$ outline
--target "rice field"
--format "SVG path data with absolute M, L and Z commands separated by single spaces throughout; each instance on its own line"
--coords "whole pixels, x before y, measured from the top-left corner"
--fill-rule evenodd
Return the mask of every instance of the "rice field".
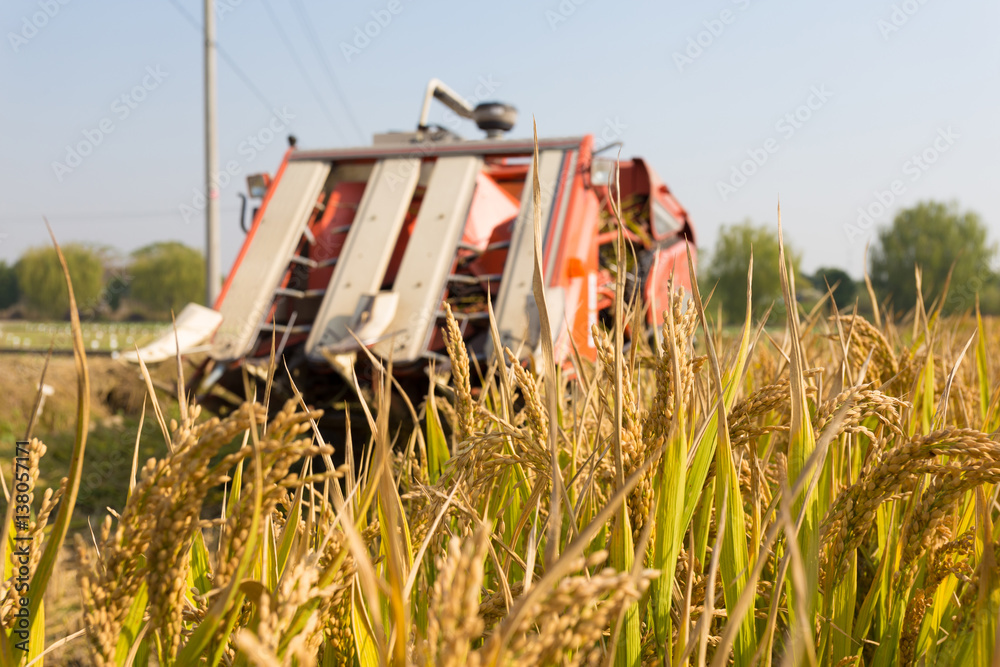
M 33 322 L 17 320 L 0 321 L 0 351 L 33 351 L 46 352 L 51 344 L 55 350 L 72 350 L 71 322 Z M 88 352 L 109 353 L 133 349 L 133 345 L 141 346 L 154 339 L 169 328 L 169 324 L 164 324 L 141 322 L 83 322 L 81 326 L 84 343 Z
M 84 629 L 67 641 L 85 642 L 95 665 L 639 665 L 989 665 L 993 659 L 1000 600 L 996 552 L 1000 466 L 1000 373 L 995 356 L 1000 330 L 974 315 L 946 320 L 923 304 L 902 324 L 829 311 L 827 303 L 802 313 L 786 270 L 783 287 L 788 313 L 777 331 L 762 328 L 768 314 L 748 312 L 738 336 L 723 336 L 708 317 L 700 294 L 676 295 L 663 314 L 663 340 L 655 349 L 624 337 L 635 313 L 621 303 L 612 330 L 594 329 L 598 360 L 556 369 L 550 345 L 527 367 L 510 354 L 476 378 L 454 318 L 446 329 L 451 377 L 433 380 L 411 416 L 419 425 L 406 442 L 395 442 L 389 418 L 390 372 L 375 373 L 373 401 L 364 408 L 373 434 L 362 459 L 334 466 L 334 449 L 319 437 L 318 412 L 292 400 L 268 419 L 267 394 L 220 420 L 181 399 L 179 420 L 167 419 L 154 400 L 144 418 L 157 421 L 163 438 L 159 456 L 132 464 L 131 483 L 92 537 L 76 538 Z M 6 580 L 0 593 L 0 664 L 25 665 L 47 651 L 37 624 L 46 622 L 41 600 L 67 532 L 85 460 L 89 400 L 85 340 L 76 328 L 80 405 L 76 455 L 64 484 L 31 494 L 32 521 L 13 527 L 9 504 L 0 549 Z M 11 544 L 26 544 L 31 598 L 15 596 Z M 204 516 L 206 496 L 221 485 L 227 489 L 222 513 Z M 29 446 L 29 478 L 44 465 L 45 445 L 35 438 Z M 19 643 L 19 613 L 34 619 L 34 632 Z M 242 446 L 216 457 L 235 438 Z

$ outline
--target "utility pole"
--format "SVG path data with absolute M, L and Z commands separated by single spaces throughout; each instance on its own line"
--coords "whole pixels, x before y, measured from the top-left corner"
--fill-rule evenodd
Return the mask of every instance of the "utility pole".
M 215 177 L 218 167 L 217 110 L 216 87 L 216 35 L 214 5 L 214 0 L 204 0 L 204 65 L 205 143 L 206 245 L 205 249 L 206 269 L 206 306 L 213 307 L 221 289 L 220 254 L 219 191 Z

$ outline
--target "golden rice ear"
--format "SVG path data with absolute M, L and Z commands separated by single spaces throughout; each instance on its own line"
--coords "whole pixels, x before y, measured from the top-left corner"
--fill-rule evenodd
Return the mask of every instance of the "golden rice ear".
M 352 380 L 374 435 L 364 461 L 355 470 L 347 412 L 346 464 L 336 469 L 316 411 L 308 407 L 289 373 L 293 397 L 267 421 L 268 387 L 224 419 L 202 417 L 197 405 L 152 404 L 169 446 L 157 460 L 138 461 L 140 421 L 125 500 L 78 540 L 82 627 L 95 664 L 198 664 L 418 664 L 687 663 L 746 666 L 779 660 L 824 665 L 919 663 L 978 664 L 993 655 L 1000 584 L 996 571 L 996 514 L 989 491 L 1000 484 L 1000 390 L 989 354 L 998 344 L 989 318 L 946 320 L 939 300 L 901 335 L 893 322 L 844 310 L 822 323 L 818 305 L 801 317 L 781 232 L 779 251 L 785 334 L 752 323 L 752 265 L 747 268 L 747 313 L 741 330 L 710 326 L 696 278 L 687 310 L 674 293 L 663 312 L 663 337 L 657 350 L 623 346 L 626 320 L 635 326 L 642 312 L 618 301 L 614 329 L 595 329 L 593 364 L 575 350 L 575 377 L 546 362 L 522 367 L 521 352 L 505 351 L 487 298 L 495 357 L 473 396 L 469 353 L 454 315 L 445 311 L 445 335 L 454 374 L 452 388 L 431 377 L 422 428 L 406 440 L 395 438 L 389 415 L 392 366 L 363 349 L 375 370 L 374 392 Z M 31 586 L 44 584 L 42 565 L 66 533 L 67 500 L 82 471 L 76 459 L 62 484 L 53 484 L 42 442 L 32 437 L 8 507 L 0 548 L 7 585 L 0 587 L 0 665 L 15 664 L 12 546 L 26 545 Z M 73 640 L 44 646 L 41 630 L 30 640 L 25 663 Z M 456 423 L 456 447 L 449 451 L 438 413 Z M 15 503 L 36 512 L 26 525 L 10 521 Z M 76 323 L 77 372 L 87 370 Z M 417 421 L 419 404 L 407 403 L 410 419 Z M 618 259 L 628 252 L 619 228 Z M 225 488 L 218 509 L 211 490 Z
M 446 321 L 445 334 L 447 351 L 451 364 L 452 384 L 455 394 L 455 402 L 454 406 L 457 420 L 455 438 L 456 444 L 461 443 L 469 439 L 475 431 L 475 405 L 471 392 L 470 367 L 467 349 L 458 324 L 452 312 L 450 305 L 445 302 Z
M 427 641 L 428 648 L 427 659 L 437 664 L 464 664 L 468 658 L 472 645 L 482 634 L 485 626 L 479 614 L 481 589 L 484 576 L 490 531 L 487 526 L 479 524 L 470 539 L 466 539 L 464 544 L 457 536 L 449 539 L 446 552 L 438 559 L 436 566 L 438 573 L 429 605 Z

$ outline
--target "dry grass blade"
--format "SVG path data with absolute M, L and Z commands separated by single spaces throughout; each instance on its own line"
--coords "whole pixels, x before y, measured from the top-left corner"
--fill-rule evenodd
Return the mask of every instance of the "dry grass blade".
M 816 441 L 809 416 L 810 412 L 806 391 L 804 353 L 802 347 L 795 291 L 795 275 L 787 265 L 781 222 L 780 203 L 778 209 L 779 270 L 787 314 L 790 348 L 790 366 L 789 370 L 791 401 L 791 409 L 787 458 L 787 474 L 789 479 L 798 479 L 816 448 Z M 819 519 L 818 499 L 810 492 L 802 497 L 782 498 L 782 502 L 790 502 L 789 515 L 802 513 L 803 521 L 788 538 L 795 541 L 792 547 L 793 597 L 790 604 L 798 622 L 811 629 L 816 609 L 815 589 L 818 583 Z M 806 644 L 811 664 L 815 664 L 815 650 L 812 646 L 812 633 L 810 629 L 800 637 Z
M 44 394 L 44 384 L 54 348 L 54 342 L 50 344 L 41 373 L 38 380 L 38 389 L 29 419 L 28 425 L 25 433 L 24 440 L 29 441 L 32 439 L 34 430 L 43 400 Z
M 131 497 L 136 485 L 136 475 L 138 468 L 139 449 L 141 438 L 142 428 L 144 424 L 147 396 L 144 396 L 143 403 L 136 432 L 136 438 L 133 453 L 132 464 L 129 481 L 128 497 Z
M 546 544 L 545 557 L 546 563 L 552 563 L 558 558 L 559 544 L 559 537 L 562 525 L 561 513 L 562 509 L 563 484 L 558 457 L 558 436 L 556 368 L 553 345 L 553 340 L 545 296 L 545 286 L 542 263 L 543 249 L 541 226 L 541 190 L 538 172 L 539 166 L 539 156 L 537 126 L 533 118 L 533 128 L 534 144 L 532 170 L 534 259 L 532 289 L 539 318 L 540 332 L 540 341 L 544 362 L 544 378 L 546 390 L 546 402 L 549 418 L 549 436 L 548 440 L 551 456 L 551 471 L 553 479 L 550 504 L 551 515 L 548 528 L 549 534 Z
M 650 458 L 635 470 L 616 491 L 602 508 L 579 534 L 563 551 L 559 559 L 548 567 L 545 573 L 531 590 L 518 600 L 502 624 L 492 647 L 491 661 L 495 663 L 499 661 L 508 642 L 533 602 L 574 569 L 574 560 L 582 555 L 594 537 L 615 513 L 619 511 L 627 496 L 639 482 L 658 456 L 662 453 L 663 445 L 660 445 Z
M 868 261 L 869 243 L 866 243 L 864 257 L 864 279 L 866 287 L 872 306 L 873 317 L 877 328 L 882 330 L 882 324 L 879 303 L 876 297 L 875 293 L 868 270 Z
M 177 383 L 177 397 L 180 417 L 183 422 L 189 418 L 185 383 L 184 378 L 182 358 L 181 350 L 175 316 L 171 308 L 171 316 L 172 326 L 175 340 Z
M 165 442 L 169 450 L 173 451 L 174 445 L 160 405 L 156 395 L 155 387 L 147 367 L 139 354 L 137 345 L 135 350 L 138 360 L 139 367 L 145 381 L 147 387 L 147 391 Z
M 794 611 L 796 624 L 792 632 L 792 649 L 786 653 L 786 663 L 790 665 L 800 664 L 800 654 L 804 650 L 812 667 L 817 667 L 818 663 L 813 638 L 813 626 L 809 600 L 810 590 L 809 578 L 799 546 L 799 533 L 801 529 L 793 523 L 789 499 L 790 492 L 786 485 L 781 492 L 779 506 L 781 523 L 787 537 L 786 543 L 789 551 L 787 557 L 791 567 L 793 590 L 796 600 Z
M 965 355 L 978 335 L 978 331 L 973 333 L 965 345 L 960 351 L 951 371 L 948 376 L 938 406 L 934 419 L 935 428 L 941 428 L 946 422 L 949 398 L 954 381 Z
M 45 656 L 59 649 L 73 641 L 84 636 L 86 631 L 82 629 L 70 634 L 48 645 L 45 650 L 25 665 L 25 667 L 32 667 L 35 665 L 41 665 Z
M 75 443 L 61 503 L 53 526 L 40 561 L 32 579 L 32 595 L 29 608 L 32 618 L 37 614 L 59 553 L 68 532 L 79 491 L 90 418 L 90 379 L 79 316 L 68 267 L 65 259 L 50 227 L 49 232 L 56 250 L 66 282 L 69 299 L 74 356 L 77 375 L 77 419 Z

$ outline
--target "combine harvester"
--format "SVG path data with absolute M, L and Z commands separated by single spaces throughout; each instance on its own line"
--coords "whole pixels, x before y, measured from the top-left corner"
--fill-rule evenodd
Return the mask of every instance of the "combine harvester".
M 430 81 L 416 131 L 376 135 L 370 147 L 299 151 L 293 141 L 276 173 L 248 177 L 250 196 L 262 200 L 213 310 L 191 304 L 177 318 L 182 349 L 208 350 L 194 381 L 203 406 L 223 414 L 243 401 L 245 368 L 261 396 L 273 345 L 310 405 L 328 409 L 356 401 L 353 373 L 364 387 L 372 366 L 361 344 L 382 360 L 392 360 L 394 375 L 406 392 L 419 397 L 427 391 L 429 365 L 448 365 L 442 329 L 447 303 L 459 323 L 471 358 L 484 372 L 495 355 L 486 303 L 490 296 L 502 344 L 527 360 L 540 350 L 540 328 L 532 290 L 534 257 L 532 140 L 504 138 L 516 120 L 515 108 L 497 102 L 471 106 L 440 81 Z M 574 346 L 585 359 L 596 356 L 590 327 L 614 313 L 617 228 L 611 210 L 616 159 L 596 156 L 593 136 L 538 139 L 538 167 L 545 290 L 557 364 L 570 361 Z M 648 325 L 655 325 L 654 311 L 665 305 L 670 282 L 689 289 L 687 250 L 694 251 L 694 231 L 684 209 L 645 161 L 637 158 L 621 162 L 619 178 L 624 233 L 634 250 L 627 267 L 627 296 L 638 296 Z M 432 98 L 485 131 L 485 138 L 466 140 L 445 129 L 426 125 Z M 173 332 L 139 352 L 148 363 L 174 357 L 176 349 Z M 272 405 L 279 406 L 291 391 L 280 362 L 272 390 Z

